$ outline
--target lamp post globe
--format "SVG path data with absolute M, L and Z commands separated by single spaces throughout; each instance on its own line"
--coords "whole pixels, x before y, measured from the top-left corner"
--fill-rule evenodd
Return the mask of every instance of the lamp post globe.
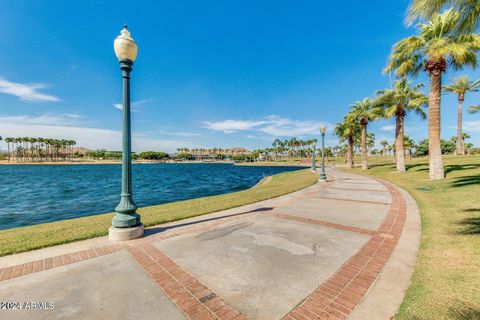
M 136 43 L 132 37 L 126 24 L 114 41 L 114 51 L 117 58 L 119 62 L 126 61 L 130 61 L 132 65 L 137 56 L 138 51 L 138 47 Z
M 122 186 L 121 190 L 120 201 L 115 210 L 117 213 L 112 220 L 112 225 L 109 230 L 109 238 L 113 240 L 127 240 L 141 237 L 144 233 L 144 227 L 141 223 L 140 215 L 136 212 L 137 206 L 133 200 L 132 187 L 132 168 L 131 145 L 131 121 L 130 98 L 130 75 L 133 64 L 137 56 L 138 49 L 136 44 L 126 26 L 124 26 L 119 35 L 114 41 L 114 51 L 120 64 L 123 82 L 123 104 L 122 117 L 123 121 L 122 128 Z
M 327 181 L 327 178 L 325 172 L 325 156 L 324 139 L 326 131 L 326 126 L 325 124 L 321 124 L 320 129 L 320 131 L 322 139 L 322 149 L 321 147 L 322 153 L 322 158 L 321 171 L 319 179 L 320 181 L 325 182 Z

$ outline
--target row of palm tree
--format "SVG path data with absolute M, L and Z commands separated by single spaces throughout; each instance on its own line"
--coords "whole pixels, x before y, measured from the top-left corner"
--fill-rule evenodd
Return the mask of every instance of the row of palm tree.
M 467 66 L 475 67 L 477 63 L 477 53 L 480 48 L 480 36 L 475 33 L 479 18 L 478 1 L 444 0 L 413 0 L 409 9 L 409 22 L 420 20 L 418 35 L 409 37 L 400 41 L 394 46 L 385 71 L 394 73 L 398 76 L 417 76 L 423 69 L 429 77 L 428 125 L 429 147 L 429 174 L 431 180 L 444 179 L 444 170 L 441 149 L 440 134 L 441 130 L 440 119 L 442 84 L 442 77 L 449 67 L 459 70 Z M 440 10 L 451 4 L 454 5 L 440 14 Z M 462 139 L 461 134 L 457 139 L 460 146 Z
M 367 126 L 369 122 L 381 118 L 396 118 L 395 142 L 396 165 L 399 172 L 405 171 L 404 119 L 407 112 L 414 111 L 423 118 L 428 118 L 422 108 L 428 105 L 429 165 L 429 175 L 432 180 L 444 178 L 444 172 L 441 148 L 440 129 L 441 90 L 457 94 L 459 103 L 458 107 L 457 154 L 465 154 L 462 127 L 462 108 L 466 93 L 480 89 L 480 81 L 471 81 L 465 76 L 455 79 L 451 85 L 442 87 L 442 76 L 448 67 L 458 70 L 468 66 L 475 67 L 477 63 L 477 53 L 480 49 L 480 36 L 474 33 L 479 21 L 480 8 L 476 1 L 413 0 L 409 10 L 409 20 L 427 19 L 418 24 L 418 34 L 399 41 L 393 48 L 384 72 L 397 75 L 398 79 L 392 88 L 380 90 L 373 99 L 367 98 L 354 104 L 342 123 L 338 124 L 335 131 L 348 146 L 347 164 L 353 168 L 353 144 L 355 136 L 362 135 L 362 168 L 367 170 L 366 143 Z M 407 77 L 415 77 L 423 70 L 429 75 L 429 98 L 420 91 L 422 84 L 414 85 Z M 444 6 L 453 2 L 453 7 L 439 13 Z M 480 110 L 480 106 L 473 106 L 468 110 L 473 113 Z
M 216 158 L 217 155 L 233 156 L 248 155 L 252 153 L 268 157 L 272 154 L 274 160 L 290 157 L 292 160 L 296 157 L 303 157 L 311 155 L 312 147 L 317 141 L 316 139 L 308 139 L 310 140 L 299 139 L 292 137 L 291 139 L 281 140 L 277 138 L 273 142 L 271 148 L 259 149 L 255 150 L 252 152 L 243 148 L 229 148 L 225 149 L 219 148 L 177 148 L 178 154 L 191 154 L 195 157 L 199 158 L 204 157 L 212 157 Z
M 53 161 L 51 162 L 72 160 L 76 143 L 74 140 L 27 137 L 7 137 L 3 139 L 7 145 L 8 161 L 24 162 L 43 161 Z
M 463 128 L 463 105 L 465 98 L 466 94 L 472 92 L 477 92 L 480 88 L 480 80 L 472 81 L 466 76 L 461 76 L 454 79 L 452 84 L 443 87 L 444 91 L 453 93 L 457 95 L 458 102 L 457 119 L 457 129 L 456 152 L 457 155 L 465 155 L 465 150 Z M 469 108 L 470 113 L 475 113 L 475 107 L 473 106 Z
M 317 139 L 303 139 L 292 137 L 293 138 L 282 140 L 276 138 L 272 143 L 272 148 L 266 148 L 265 150 L 274 154 L 274 160 L 285 159 L 289 156 L 292 161 L 296 157 L 306 157 L 310 156 L 313 151 L 317 142 Z

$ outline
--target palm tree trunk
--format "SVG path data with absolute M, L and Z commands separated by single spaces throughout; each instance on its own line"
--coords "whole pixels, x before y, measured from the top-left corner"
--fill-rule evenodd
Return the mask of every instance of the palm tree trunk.
M 461 95 L 459 95 L 458 99 L 459 105 L 458 103 L 458 108 L 457 129 L 457 137 L 456 154 L 459 155 L 463 155 L 465 154 L 464 149 L 464 142 L 462 128 L 463 108 L 464 97 Z
M 361 140 L 362 146 L 362 168 L 363 170 L 367 170 L 368 169 L 367 154 L 367 144 L 366 140 L 367 130 L 367 124 L 362 124 L 362 138 L 361 136 L 362 142 Z
M 429 175 L 431 180 L 444 179 L 444 171 L 441 147 L 440 135 L 441 131 L 440 122 L 441 92 L 442 77 L 440 69 L 434 69 L 429 72 L 430 84 L 428 119 L 429 149 Z
M 353 149 L 354 141 L 353 136 L 349 136 L 348 139 L 347 159 L 347 167 L 354 168 L 353 155 Z
M 397 113 L 396 118 L 396 134 L 395 139 L 396 161 L 397 172 L 406 172 L 405 165 L 405 160 L 404 137 L 404 119 L 405 113 L 403 109 Z

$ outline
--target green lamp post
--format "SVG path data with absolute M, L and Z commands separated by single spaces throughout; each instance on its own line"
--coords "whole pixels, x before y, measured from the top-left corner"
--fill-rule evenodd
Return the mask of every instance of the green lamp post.
M 115 209 L 117 213 L 112 220 L 112 225 L 109 230 L 109 238 L 112 240 L 128 240 L 140 237 L 144 234 L 144 227 L 141 223 L 140 216 L 136 211 L 137 207 L 132 196 L 132 169 L 131 146 L 131 121 L 130 98 L 130 75 L 132 67 L 137 55 L 138 48 L 130 33 L 125 25 L 120 34 L 114 41 L 114 50 L 119 62 L 123 80 L 123 117 L 122 142 L 123 146 L 122 161 L 122 185 L 121 198 L 119 203 Z
M 311 169 L 312 171 L 316 172 L 316 158 L 315 160 L 316 154 L 315 155 L 316 146 L 316 142 L 314 139 L 313 144 L 312 158 Z
M 321 171 L 319 179 L 320 181 L 325 182 L 327 181 L 327 178 L 325 172 L 325 155 L 324 140 L 326 131 L 326 127 L 323 123 L 320 127 L 320 131 L 322 138 L 322 158 Z

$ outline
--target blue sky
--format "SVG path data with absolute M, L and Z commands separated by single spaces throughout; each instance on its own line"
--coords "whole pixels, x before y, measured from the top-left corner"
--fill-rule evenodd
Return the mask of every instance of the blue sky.
M 359 2 L 355 1 L 200 1 L 35 1 L 3 0 L 0 15 L 0 38 L 3 42 L 0 57 L 0 136 L 36 136 L 75 139 L 81 147 L 120 150 L 121 113 L 117 104 L 121 102 L 121 76 L 113 50 L 113 41 L 125 22 L 139 46 L 139 54 L 132 74 L 134 151 L 157 150 L 172 151 L 179 147 L 266 147 L 277 137 L 284 139 L 293 136 L 307 138 L 316 137 L 321 121 L 333 125 L 342 119 L 350 104 L 391 85 L 389 78 L 380 74 L 391 47 L 397 41 L 413 33 L 402 23 L 408 0 Z M 442 136 L 449 137 L 455 135 L 456 115 L 456 97 L 445 95 L 442 107 Z M 407 134 L 418 140 L 426 136 L 427 124 L 412 114 L 407 117 Z M 375 122 L 368 128 L 377 135 L 377 141 L 393 139 L 393 120 Z M 472 135 L 471 142 L 480 145 L 480 116 L 465 114 L 465 131 Z M 479 71 L 465 71 L 461 73 L 448 72 L 444 78 L 447 83 L 455 76 L 466 73 L 473 78 L 480 77 Z M 466 105 L 480 103 L 480 93 L 467 96 Z M 336 144 L 336 138 L 328 133 L 327 144 Z M 427 83 L 423 74 L 416 81 Z

